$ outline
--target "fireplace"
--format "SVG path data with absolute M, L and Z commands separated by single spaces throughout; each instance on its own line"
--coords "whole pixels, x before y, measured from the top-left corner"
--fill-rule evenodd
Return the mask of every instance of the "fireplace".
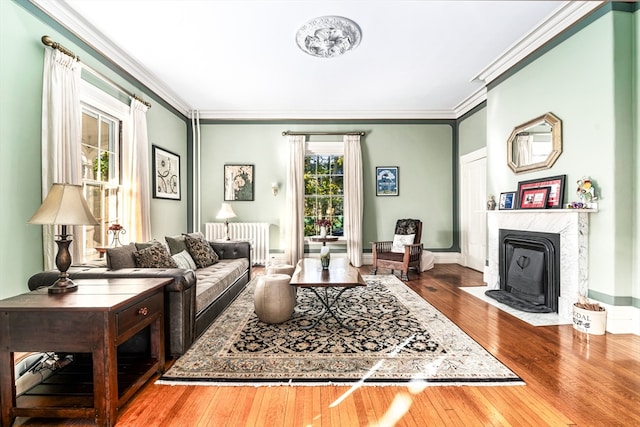
M 487 253 L 488 261 L 484 274 L 484 280 L 489 289 L 500 289 L 500 282 L 503 275 L 500 271 L 500 252 L 501 240 L 499 234 L 500 229 L 556 234 L 560 236 L 559 254 L 560 258 L 559 267 L 559 294 L 557 310 L 559 318 L 571 322 L 573 310 L 573 303 L 577 301 L 578 294 L 586 295 L 588 287 L 588 238 L 589 230 L 588 223 L 589 211 L 583 210 L 546 209 L 533 211 L 523 210 L 496 210 L 487 212 L 488 249 Z
M 560 289 L 560 235 L 556 233 L 546 233 L 521 230 L 499 229 L 499 256 L 500 288 L 486 291 L 487 295 L 505 304 L 522 311 L 537 313 L 557 312 Z

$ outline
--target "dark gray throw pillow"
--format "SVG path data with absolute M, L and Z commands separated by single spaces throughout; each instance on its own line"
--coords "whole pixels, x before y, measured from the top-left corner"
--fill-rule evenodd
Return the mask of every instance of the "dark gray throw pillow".
M 136 263 L 135 259 L 133 255 L 136 251 L 136 247 L 134 243 L 129 244 L 124 246 L 109 248 L 106 250 L 107 266 L 110 269 L 116 270 L 126 268 L 136 268 Z
M 177 264 L 172 258 L 167 249 L 161 244 L 159 243 L 137 251 L 133 255 L 136 262 L 136 266 L 140 268 L 177 268 Z
M 165 240 L 167 243 L 170 252 L 172 256 L 178 254 L 187 249 L 185 241 L 185 236 L 189 236 L 195 238 L 199 238 L 205 240 L 205 236 L 200 232 L 195 232 L 193 233 L 184 233 L 180 235 L 176 236 L 165 236 Z
M 205 268 L 218 262 L 218 256 L 209 243 L 203 238 L 195 238 L 189 235 L 185 235 L 185 241 L 188 251 L 195 262 L 198 268 Z

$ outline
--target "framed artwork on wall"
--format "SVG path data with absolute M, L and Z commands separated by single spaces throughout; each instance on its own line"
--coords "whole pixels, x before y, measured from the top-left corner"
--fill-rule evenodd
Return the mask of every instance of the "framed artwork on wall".
M 376 196 L 399 196 L 399 168 L 394 166 L 390 167 L 376 167 Z
M 499 210 L 506 210 L 515 209 L 515 205 L 516 193 L 514 192 L 504 192 L 500 194 L 499 204 L 498 206 Z
M 246 164 L 228 164 L 224 166 L 224 201 L 254 201 L 254 165 Z
M 556 209 L 560 209 L 563 207 L 564 199 L 564 192 L 566 175 L 561 175 L 557 176 L 518 182 L 518 206 L 521 207 L 523 199 L 523 191 L 533 189 L 544 187 L 549 187 L 549 192 L 546 204 L 546 208 Z
M 179 200 L 181 199 L 180 188 L 180 156 L 167 150 L 161 148 L 152 144 L 153 172 L 153 198 Z

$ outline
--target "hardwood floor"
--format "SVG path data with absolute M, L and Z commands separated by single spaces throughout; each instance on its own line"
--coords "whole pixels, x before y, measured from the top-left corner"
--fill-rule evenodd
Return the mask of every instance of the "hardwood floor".
M 401 387 L 363 387 L 353 391 L 346 387 L 257 387 L 172 386 L 156 385 L 151 381 L 124 407 L 117 426 L 390 426 L 640 426 L 640 336 L 616 335 L 590 336 L 574 331 L 572 325 L 533 327 L 460 290 L 460 286 L 483 286 L 481 273 L 452 264 L 437 264 L 433 270 L 412 276 L 409 286 L 453 321 L 526 382 L 525 386 L 471 387 L 432 386 L 420 389 Z M 86 420 L 18 419 L 14 425 L 93 425 Z M 361 274 L 369 274 L 370 266 L 361 268 Z M 335 404 L 347 392 L 347 397 Z

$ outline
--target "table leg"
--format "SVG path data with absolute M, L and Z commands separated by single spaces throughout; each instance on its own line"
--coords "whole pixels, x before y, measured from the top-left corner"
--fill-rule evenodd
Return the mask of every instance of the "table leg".
M 341 326 L 346 329 L 351 330 L 356 328 L 344 324 L 342 320 L 337 316 L 332 308 L 338 301 L 340 297 L 346 290 L 350 289 L 350 287 L 343 287 L 331 302 L 329 299 L 327 288 L 328 287 L 324 287 L 324 299 L 321 294 L 317 292 L 315 288 L 311 287 L 309 288 L 318 298 L 324 307 L 325 309 L 318 317 L 312 325 L 300 328 L 303 330 L 307 330 L 313 328 L 324 318 L 326 314 L 330 314 L 337 322 Z

